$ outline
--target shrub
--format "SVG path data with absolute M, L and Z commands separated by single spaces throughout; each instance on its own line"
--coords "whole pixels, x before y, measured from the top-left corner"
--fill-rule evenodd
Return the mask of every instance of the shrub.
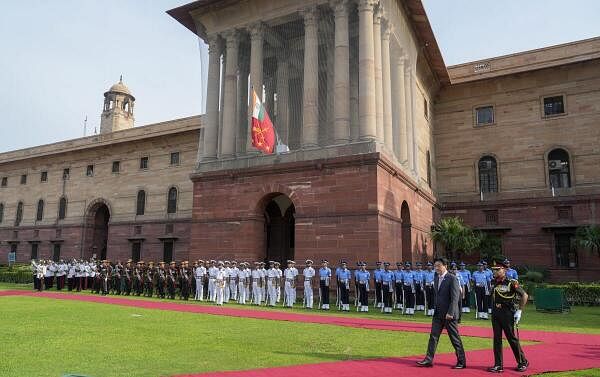
M 600 305 L 600 284 L 588 283 L 571 282 L 564 284 L 547 284 L 542 286 L 538 285 L 541 288 L 559 288 L 564 291 L 567 301 L 572 305 Z
M 27 284 L 33 282 L 33 274 L 29 271 L 5 271 L 0 273 L 0 282 L 11 283 L 16 283 Z

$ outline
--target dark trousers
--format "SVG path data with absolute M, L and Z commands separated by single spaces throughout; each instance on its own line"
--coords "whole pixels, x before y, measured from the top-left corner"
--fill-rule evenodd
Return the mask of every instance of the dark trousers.
M 476 310 L 479 312 L 487 312 L 487 301 L 485 293 L 485 288 L 483 287 L 476 286 L 475 288 L 476 300 Z
M 463 288 L 465 292 L 465 296 L 462 300 L 462 307 L 466 308 L 470 307 L 470 293 L 471 293 L 469 289 L 466 288 L 468 287 L 467 285 L 463 285 Z
M 57 276 L 56 279 L 57 290 L 62 290 L 64 286 L 64 284 L 65 276 L 63 275 L 61 276 Z
M 346 285 L 343 284 L 339 286 L 340 298 L 341 304 L 349 304 L 349 290 L 346 286 Z
M 376 305 L 382 302 L 382 298 L 381 294 L 382 288 L 382 283 L 380 282 L 375 282 L 375 286 L 376 300 L 375 299 Z
M 392 293 L 394 293 L 390 291 L 391 283 L 387 283 L 389 284 L 383 284 L 382 287 L 383 302 L 383 306 L 387 308 L 391 308 L 392 306 Z
M 40 290 L 40 285 L 41 287 L 40 280 L 36 275 L 35 275 L 33 275 L 34 286 L 34 290 Z
M 49 277 L 45 277 L 45 288 L 48 289 L 52 288 L 53 284 L 53 277 L 51 276 Z
M 415 295 L 412 291 L 412 286 L 408 285 L 403 285 L 404 296 L 405 300 L 405 309 L 408 308 L 414 308 L 415 304 Z
M 492 313 L 493 340 L 494 360 L 494 366 L 503 366 L 502 343 L 502 332 L 504 332 L 506 338 L 513 352 L 516 361 L 520 364 L 524 363 L 526 360 L 518 338 L 515 336 L 514 327 L 514 312 L 509 308 L 504 307 L 500 308 L 493 308 Z
M 400 283 L 396 283 L 395 285 L 396 303 L 399 304 L 403 304 L 403 285 Z
M 428 346 L 426 360 L 432 362 L 435 354 L 440 335 L 443 329 L 446 328 L 450 340 L 455 350 L 458 363 L 465 363 L 466 361 L 465 354 L 461 339 L 458 330 L 458 321 L 455 319 L 451 320 L 441 319 L 437 315 L 432 318 L 432 324 Z
M 421 289 L 423 288 L 421 284 L 415 284 L 415 288 L 416 294 L 415 292 L 416 297 L 415 302 L 416 300 L 416 305 L 423 305 L 425 304 L 424 300 L 424 291 Z
M 72 291 L 73 290 L 74 282 L 74 277 L 69 277 L 71 278 L 67 278 L 67 281 L 68 291 Z
M 426 304 L 426 310 L 429 310 L 434 308 L 433 303 L 434 305 L 434 297 L 433 299 L 434 294 L 434 290 L 433 285 L 429 285 L 428 287 L 426 284 L 425 289 L 425 294 L 427 306 Z
M 366 284 L 360 284 L 358 285 L 359 289 L 359 302 L 361 306 L 368 306 L 368 293 L 366 289 Z
M 326 286 L 324 281 L 321 280 L 320 282 L 321 300 L 321 304 L 329 305 L 329 286 Z

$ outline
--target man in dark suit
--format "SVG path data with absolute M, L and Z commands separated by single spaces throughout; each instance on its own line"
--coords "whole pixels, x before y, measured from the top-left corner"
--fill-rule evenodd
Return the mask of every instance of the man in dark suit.
M 417 362 L 418 366 L 429 367 L 433 366 L 433 360 L 441 332 L 445 327 L 457 355 L 457 363 L 452 369 L 464 369 L 466 365 L 465 353 L 458 330 L 458 325 L 460 317 L 461 287 L 456 276 L 448 272 L 447 267 L 448 261 L 444 258 L 439 258 L 435 260 L 434 265 L 436 272 L 434 279 L 434 311 L 428 347 L 426 357 L 421 361 Z

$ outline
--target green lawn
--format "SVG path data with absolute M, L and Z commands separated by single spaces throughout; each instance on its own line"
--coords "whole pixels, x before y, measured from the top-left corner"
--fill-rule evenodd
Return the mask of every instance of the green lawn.
M 535 375 L 541 377 L 600 377 L 600 368 L 590 369 L 578 371 L 565 372 L 551 373 L 546 373 Z
M 359 329 L 336 326 L 261 320 L 144 309 L 75 301 L 64 301 L 42 298 L 0 296 L 0 332 L 2 336 L 0 366 L 0 376 L 60 376 L 65 373 L 82 374 L 96 377 L 107 376 L 159 376 L 186 373 L 256 368 L 342 360 L 423 354 L 427 343 L 428 334 Z M 465 349 L 481 349 L 490 347 L 490 340 L 464 337 Z M 444 335 L 438 352 L 452 352 L 452 347 Z

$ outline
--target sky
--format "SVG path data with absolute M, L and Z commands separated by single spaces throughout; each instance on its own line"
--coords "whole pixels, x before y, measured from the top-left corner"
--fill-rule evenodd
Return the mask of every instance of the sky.
M 84 135 L 84 120 L 87 116 L 87 136 L 99 128 L 104 92 L 123 75 L 123 80 L 136 98 L 135 117 L 137 126 L 199 114 L 202 109 L 206 68 L 206 49 L 196 36 L 164 12 L 190 1 L 182 0 L 10 0 L 3 3 L 0 20 L 0 153 L 13 150 L 80 137 Z M 567 3 L 562 0 L 423 0 L 431 24 L 446 65 L 451 65 L 593 37 L 600 36 L 600 0 L 573 0 Z

